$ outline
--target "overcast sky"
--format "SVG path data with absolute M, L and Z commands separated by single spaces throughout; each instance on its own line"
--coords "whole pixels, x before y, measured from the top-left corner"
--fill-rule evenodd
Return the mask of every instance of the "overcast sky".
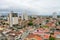
M 15 10 L 15 9 L 19 11 L 20 9 L 25 10 L 31 11 L 36 13 L 32 13 L 35 14 L 40 14 L 38 15 L 43 14 L 52 14 L 53 12 L 60 12 L 60 0 L 0 0 L 0 14 L 2 11 L 3 13 L 5 9 L 6 11 L 7 9 L 11 11 L 10 9 Z M 58 14 L 59 14 L 60 13 L 58 13 Z

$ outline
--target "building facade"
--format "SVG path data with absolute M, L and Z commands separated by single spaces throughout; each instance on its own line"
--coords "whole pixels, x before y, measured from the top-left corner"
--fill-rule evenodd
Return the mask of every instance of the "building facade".
M 18 14 L 16 13 L 11 12 L 8 16 L 8 21 L 11 28 L 12 26 L 18 24 Z

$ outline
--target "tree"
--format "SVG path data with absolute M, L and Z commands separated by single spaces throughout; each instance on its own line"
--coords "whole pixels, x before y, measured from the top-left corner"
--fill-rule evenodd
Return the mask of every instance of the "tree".
M 50 28 L 48 26 L 44 25 L 43 24 L 43 28 Z
M 31 22 L 29 22 L 28 25 L 31 26 L 34 24 Z
M 60 21 L 58 23 L 60 26 Z
M 55 40 L 55 38 L 50 35 L 49 40 Z
M 50 20 L 46 20 L 46 23 L 50 22 L 48 21 Z
M 1 23 L 4 25 L 5 25 L 5 23 Z

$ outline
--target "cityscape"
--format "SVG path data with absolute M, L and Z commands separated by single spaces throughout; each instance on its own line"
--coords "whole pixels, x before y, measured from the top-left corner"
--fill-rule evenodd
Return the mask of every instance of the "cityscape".
M 60 6 L 59 6 L 57 5 L 59 4 L 60 5 L 59 3 L 60 3 L 60 1 L 55 0 L 55 1 L 53 0 L 52 3 L 54 4 L 49 4 L 52 2 L 50 1 L 46 1 L 42 0 L 44 1 L 39 0 L 35 0 L 35 2 L 34 1 L 34 0 L 33 1 L 31 0 L 31 2 L 27 0 L 25 2 L 24 0 L 22 1 L 23 0 L 17 1 L 16 0 L 14 1 L 15 0 L 11 1 L 13 0 L 9 1 L 11 0 L 7 0 L 5 1 L 1 1 L 0 6 L 1 6 L 0 9 L 0 40 L 60 40 L 60 15 L 59 11 L 60 13 L 59 8 L 57 10 L 57 7 L 59 7 L 60 7 Z M 37 4 L 41 2 L 40 1 L 43 3 L 36 6 L 37 5 L 33 3 L 38 2 L 37 3 Z M 24 4 L 26 6 L 22 6 L 21 10 L 22 9 L 24 11 L 19 10 L 19 9 L 21 6 L 22 5 Z M 44 8 L 44 10 L 39 7 L 46 7 L 47 9 Z M 28 3 L 32 3 L 30 6 L 26 4 L 30 4 Z M 19 6 L 18 5 L 20 2 L 22 4 Z M 55 6 L 54 7 L 55 2 L 56 1 L 57 1 Z M 14 5 L 16 1 L 17 4 L 17 5 Z M 53 9 L 52 11 L 50 8 L 50 7 Z M 5 5 L 7 2 L 7 6 Z M 4 5 L 4 6 L 1 5 L 5 4 Z M 45 4 L 46 2 L 46 6 Z M 55 8 L 56 6 L 56 10 Z M 47 11 L 48 9 L 48 13 Z M 42 6 L 43 5 L 45 6 Z M 17 12 L 18 11 L 20 12 Z
M 57 39 L 55 40 L 60 40 L 60 15 L 59 17 L 55 11 L 51 16 L 46 16 L 32 15 L 27 15 L 27 13 L 23 13 L 22 15 L 18 16 L 18 13 L 14 13 L 12 10 L 7 16 L 0 16 L 0 40 L 50 40 L 48 39 L 53 40 Z M 51 39 L 49 38 L 52 37 Z M 53 38 L 53 39 L 52 39 L 52 38 Z

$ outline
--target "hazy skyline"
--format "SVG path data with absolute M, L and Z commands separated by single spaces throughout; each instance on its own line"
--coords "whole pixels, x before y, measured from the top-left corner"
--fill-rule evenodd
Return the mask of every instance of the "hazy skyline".
M 60 11 L 60 0 L 0 0 L 0 13 L 2 13 L 8 11 L 15 10 L 13 11 L 21 12 L 22 10 L 26 10 L 31 12 L 31 14 L 35 14 L 40 15 L 41 14 L 42 15 L 46 15 L 47 14 L 48 15 L 53 13 L 54 12 L 58 12 L 59 15 Z

